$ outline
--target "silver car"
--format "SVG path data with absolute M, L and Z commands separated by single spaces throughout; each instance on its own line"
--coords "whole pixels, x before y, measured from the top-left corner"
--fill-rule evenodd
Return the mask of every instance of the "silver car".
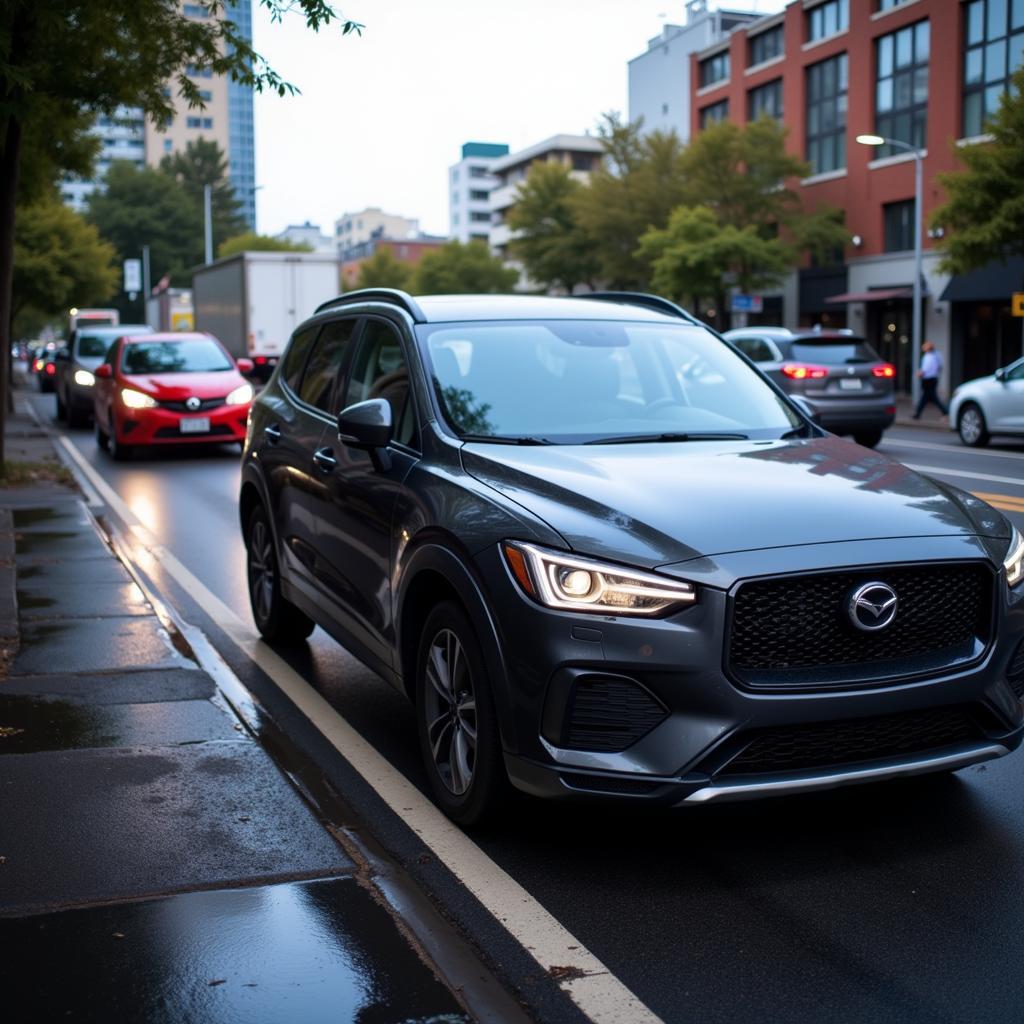
M 987 444 L 993 434 L 1024 436 L 1024 357 L 990 375 L 967 382 L 956 388 L 951 399 L 949 418 L 951 428 L 957 431 L 962 442 L 969 446 L 982 446 Z

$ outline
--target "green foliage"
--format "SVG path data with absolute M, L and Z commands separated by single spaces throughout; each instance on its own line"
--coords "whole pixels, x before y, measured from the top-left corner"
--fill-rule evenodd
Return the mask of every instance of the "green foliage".
M 391 288 L 407 290 L 413 278 L 413 269 L 410 264 L 399 261 L 389 248 L 379 247 L 372 255 L 360 263 L 356 288 Z
M 311 245 L 299 244 L 254 232 L 243 232 L 227 239 L 218 246 L 217 251 L 218 259 L 249 251 L 302 252 L 312 251 Z
M 88 306 L 103 302 L 117 287 L 119 274 L 114 247 L 100 238 L 96 229 L 52 194 L 23 207 L 20 212 L 15 239 L 12 312 L 18 326 L 40 325 L 75 305 Z
M 444 294 L 499 293 L 511 291 L 518 279 L 518 271 L 505 267 L 500 259 L 491 254 L 485 242 L 475 240 L 465 244 L 457 241 L 450 241 L 439 248 L 424 254 L 414 273 L 414 290 L 420 294 Z
M 993 261 L 1004 261 L 1011 257 L 1024 255 L 1024 193 L 1020 184 L 1024 181 L 1024 67 L 1013 75 L 1011 89 L 1002 96 L 998 111 L 986 125 L 986 130 L 993 137 L 991 142 L 958 148 L 956 152 L 965 170 L 940 174 L 938 180 L 948 194 L 948 201 L 932 213 L 930 224 L 944 229 L 942 270 L 956 274 L 966 273 Z
M 579 226 L 575 205 L 584 186 L 561 164 L 539 162 L 533 165 L 526 180 L 518 189 L 515 204 L 508 218 L 508 226 L 517 233 L 509 245 L 510 253 L 522 262 L 530 278 L 549 287 L 560 287 L 570 294 L 575 285 L 583 283 L 593 286 L 598 274 L 598 261 L 590 241 Z

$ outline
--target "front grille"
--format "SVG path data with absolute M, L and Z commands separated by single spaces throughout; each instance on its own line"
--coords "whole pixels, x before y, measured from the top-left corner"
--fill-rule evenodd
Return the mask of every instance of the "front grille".
M 202 399 L 198 408 L 192 409 L 188 408 L 184 400 L 179 401 L 171 400 L 161 401 L 158 403 L 160 407 L 167 410 L 188 413 L 197 413 L 218 408 L 225 404 L 225 396 L 214 398 Z
M 581 677 L 574 683 L 567 710 L 565 725 L 565 745 L 570 748 L 597 751 L 621 751 L 635 742 L 662 721 L 667 716 L 667 710 L 647 689 L 637 682 L 624 677 L 594 675 Z
M 213 436 L 229 436 L 234 433 L 229 426 L 224 424 L 213 424 L 209 430 L 201 433 L 183 433 L 176 427 L 169 426 L 158 428 L 154 435 L 158 438 L 175 439 L 184 439 L 205 438 Z
M 931 672 L 979 657 L 990 639 L 992 594 L 995 577 L 983 562 L 892 567 L 801 575 L 741 583 L 734 597 L 726 668 L 739 683 L 756 688 L 813 687 L 851 681 L 875 681 L 902 675 Z M 896 616 L 889 628 L 876 632 L 865 632 L 852 627 L 846 611 L 850 594 L 859 584 L 881 580 L 893 588 L 899 599 Z
M 720 771 L 718 775 L 743 775 L 788 772 L 874 761 L 935 751 L 956 744 L 981 739 L 983 735 L 962 707 L 942 707 L 925 710 L 859 719 L 769 729 L 758 732 L 747 746 Z
M 1007 677 L 1010 684 L 1014 692 L 1019 698 L 1024 699 L 1024 639 L 1018 645 L 1016 652 L 1008 668 Z

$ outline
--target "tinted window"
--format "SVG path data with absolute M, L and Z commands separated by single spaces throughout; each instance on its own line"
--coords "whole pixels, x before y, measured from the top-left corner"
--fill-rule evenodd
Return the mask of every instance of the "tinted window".
M 298 390 L 299 397 L 305 402 L 333 415 L 339 410 L 332 407 L 332 396 L 346 357 L 358 321 L 353 319 L 332 321 L 324 326 L 320 333 L 305 369 Z
M 76 352 L 79 357 L 88 358 L 101 358 L 108 352 L 111 344 L 121 337 L 148 333 L 152 333 L 152 329 L 145 325 L 124 325 L 117 328 L 96 330 L 88 328 L 79 329 L 76 344 Z
M 313 326 L 294 333 L 284 357 L 281 374 L 285 382 L 292 391 L 297 392 L 299 383 L 309 350 L 316 337 L 319 327 Z
M 132 342 L 124 346 L 122 357 L 122 371 L 128 374 L 205 372 L 228 371 L 234 366 L 219 345 L 209 338 L 197 338 L 184 340 L 143 342 Z
M 93 358 L 102 357 L 109 347 L 110 341 L 108 336 L 88 335 L 84 334 L 79 337 L 78 348 L 78 354 L 84 357 Z
M 415 443 L 415 419 L 410 394 L 408 369 L 397 332 L 390 326 L 380 321 L 367 321 L 366 328 L 350 373 L 344 406 L 375 398 L 385 398 L 391 406 L 395 440 L 406 445 Z
M 741 338 L 733 340 L 733 344 L 742 352 L 755 362 L 768 362 L 776 358 L 771 346 L 765 340 L 758 338 Z
M 822 363 L 828 365 L 881 361 L 879 355 L 865 342 L 854 339 L 847 341 L 824 341 L 820 342 L 800 341 L 794 343 L 792 349 L 793 358 L 800 361 Z

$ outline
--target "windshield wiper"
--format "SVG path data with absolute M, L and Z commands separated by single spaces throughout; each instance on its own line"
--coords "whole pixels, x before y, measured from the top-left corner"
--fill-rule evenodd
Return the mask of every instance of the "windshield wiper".
M 534 436 L 502 436 L 496 435 L 462 434 L 459 439 L 465 442 L 478 442 L 530 446 L 552 445 L 557 443 L 547 438 Z
M 748 440 L 749 436 L 743 433 L 709 432 L 695 432 L 677 433 L 665 432 L 667 433 L 614 436 L 594 439 L 583 443 L 590 445 L 603 444 L 683 442 L 719 440 Z

